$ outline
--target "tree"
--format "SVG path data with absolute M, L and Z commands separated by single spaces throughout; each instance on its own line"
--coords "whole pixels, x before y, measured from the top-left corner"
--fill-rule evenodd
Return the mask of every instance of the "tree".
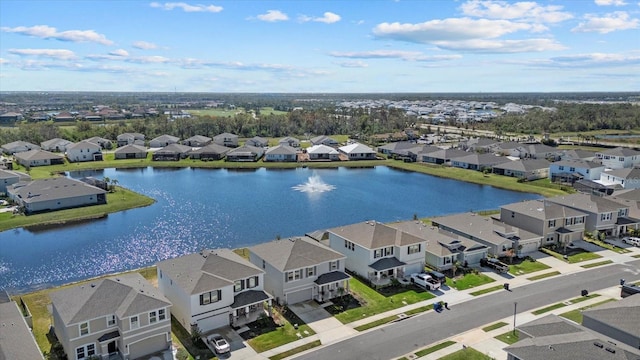
M 453 276 L 454 278 L 456 275 L 456 273 L 459 268 L 461 265 L 459 261 L 457 260 L 452 263 L 452 268 L 451 268 Z

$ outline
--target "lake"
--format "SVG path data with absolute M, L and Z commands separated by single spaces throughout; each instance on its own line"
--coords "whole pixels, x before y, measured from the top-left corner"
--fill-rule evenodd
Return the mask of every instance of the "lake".
M 305 168 L 281 170 L 268 169 L 244 170 L 210 169 L 163 169 L 150 167 L 137 169 L 109 169 L 86 172 L 74 172 L 68 175 L 74 178 L 88 176 L 116 178 L 120 185 L 154 198 L 157 202 L 151 206 L 110 214 L 103 219 L 40 230 L 15 229 L 0 233 L 0 286 L 13 293 L 51 286 L 114 272 L 148 266 L 160 260 L 206 249 L 219 247 L 236 248 L 272 240 L 279 236 L 283 238 L 368 220 L 387 222 L 412 219 L 414 215 L 424 217 L 497 208 L 501 205 L 541 197 L 534 194 L 521 193 L 382 167 L 359 169 L 345 168 L 314 170 Z

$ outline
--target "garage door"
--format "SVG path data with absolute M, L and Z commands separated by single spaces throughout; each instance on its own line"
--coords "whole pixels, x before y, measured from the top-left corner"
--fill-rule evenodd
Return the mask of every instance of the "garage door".
M 205 332 L 225 326 L 229 325 L 229 315 L 230 314 L 226 313 L 221 314 L 202 319 L 196 321 L 201 332 Z
M 293 292 L 287 293 L 286 298 L 287 303 L 290 304 L 294 304 L 300 302 L 306 301 L 312 299 L 312 294 L 313 288 L 308 288 L 310 289 L 306 289 Z
M 522 244 L 522 248 L 523 249 L 519 250 L 519 254 L 522 256 L 532 253 L 538 250 L 538 247 L 539 243 L 537 242 L 532 242 L 528 243 Z
M 166 334 L 160 334 L 140 341 L 129 345 L 129 359 L 134 360 L 140 358 L 153 353 L 168 349 L 168 344 L 166 340 Z

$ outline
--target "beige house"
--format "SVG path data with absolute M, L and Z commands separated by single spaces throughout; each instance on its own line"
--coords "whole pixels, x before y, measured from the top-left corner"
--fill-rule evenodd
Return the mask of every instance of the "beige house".
M 14 154 L 17 163 L 27 168 L 39 166 L 45 166 L 59 164 L 64 164 L 64 157 L 61 155 L 42 150 L 32 150 Z
M 49 211 L 92 205 L 102 204 L 106 204 L 106 191 L 99 188 L 80 181 L 64 177 L 36 180 L 28 182 L 19 182 L 8 187 L 7 192 L 8 196 L 20 206 L 24 208 L 25 213 L 29 213 Z
M 171 317 L 170 310 L 171 304 L 154 286 L 149 283 L 138 273 L 131 273 L 103 279 L 59 290 L 51 293 L 53 324 L 55 333 L 70 360 L 80 360 L 96 356 L 102 360 L 111 359 L 113 355 L 119 355 L 122 360 L 134 360 L 157 353 L 171 352 Z

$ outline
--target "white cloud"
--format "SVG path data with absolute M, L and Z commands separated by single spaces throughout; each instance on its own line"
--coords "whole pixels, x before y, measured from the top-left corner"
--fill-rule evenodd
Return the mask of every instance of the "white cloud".
M 153 2 L 149 5 L 154 8 L 160 8 L 169 11 L 177 8 L 181 9 L 185 12 L 206 12 L 217 13 L 222 11 L 224 7 L 212 5 L 204 5 L 196 4 L 198 5 L 193 5 L 182 2 L 170 2 L 162 4 L 157 2 Z
M 62 41 L 79 42 L 93 42 L 105 45 L 113 45 L 112 41 L 107 39 L 105 35 L 97 33 L 93 30 L 70 30 L 59 32 L 56 28 L 45 25 L 38 25 L 30 27 L 21 26 L 13 28 L 3 27 L 0 29 L 5 32 L 14 33 L 36 37 L 44 39 L 54 39 Z
M 167 63 L 171 61 L 171 59 L 161 56 L 142 56 L 140 57 L 136 57 L 128 58 L 127 61 L 135 63 L 140 63 L 145 64 L 154 63 L 158 64 L 159 63 Z
M 589 53 L 587 54 L 578 54 L 558 57 L 550 58 L 551 61 L 556 64 L 563 64 L 569 66 L 610 66 L 617 65 L 640 64 L 640 56 L 636 55 L 629 55 L 613 53 Z
M 351 52 L 333 52 L 329 53 L 330 56 L 343 58 L 364 59 L 401 59 L 407 61 L 442 61 L 453 60 L 462 58 L 462 55 L 426 55 L 422 52 L 414 51 L 388 50 L 371 50 L 373 51 Z
M 539 38 L 541 39 L 507 40 L 498 40 L 480 39 L 460 41 L 437 41 L 433 43 L 441 49 L 469 52 L 484 53 L 508 53 L 535 52 L 564 50 L 564 46 L 551 39 Z
M 403 24 L 399 23 L 382 23 L 376 26 L 373 30 L 374 35 L 380 38 L 384 38 L 419 43 L 431 43 L 435 41 L 451 41 L 475 39 L 494 38 L 519 31 L 528 31 L 537 32 L 546 29 L 544 26 L 504 20 L 472 19 L 468 18 L 448 18 L 441 20 L 431 20 L 426 22 L 414 24 L 407 23 Z
M 146 50 L 156 49 L 158 46 L 155 44 L 150 42 L 142 41 L 136 41 L 131 45 L 135 48 Z
M 341 20 L 340 16 L 334 13 L 330 12 L 325 12 L 322 17 L 311 17 L 303 15 L 299 16 L 299 21 L 304 22 L 314 21 L 315 22 L 320 22 L 324 23 L 329 24 L 337 22 Z
M 46 58 L 50 58 L 64 60 L 68 60 L 75 59 L 76 57 L 75 53 L 72 51 L 64 49 L 9 49 L 8 52 L 12 54 L 23 56 L 33 56 Z
M 623 0 L 595 0 L 595 3 L 599 6 L 612 6 L 610 5 L 617 6 L 623 6 L 628 4 Z
M 0 58 L 0 65 L 5 64 L 11 63 L 10 62 L 10 61 L 6 59 L 2 58 Z
M 341 67 L 352 68 L 364 68 L 368 67 L 368 64 L 362 61 L 347 61 L 345 62 L 341 62 L 337 64 L 341 66 Z
M 121 57 L 128 57 L 129 55 L 129 54 L 126 50 L 122 49 L 119 49 L 109 52 L 110 55 Z
M 580 24 L 571 30 L 574 32 L 597 32 L 603 34 L 620 30 L 636 29 L 640 24 L 640 20 L 630 18 L 627 12 L 621 11 L 616 11 L 616 12 L 605 14 L 601 18 L 593 14 L 586 14 L 584 17 L 586 21 L 578 23 Z
M 564 21 L 573 18 L 571 14 L 562 10 L 564 6 L 552 5 L 542 6 L 535 2 L 528 1 L 511 3 L 512 2 L 491 0 L 487 1 L 481 0 L 473 0 L 465 3 L 460 7 L 464 15 L 478 17 L 484 17 L 494 19 L 516 20 L 516 19 L 528 22 L 555 23 Z
M 284 13 L 278 10 L 268 10 L 267 13 L 258 15 L 257 16 L 258 19 L 263 21 L 270 22 L 285 21 L 289 19 L 289 17 Z

